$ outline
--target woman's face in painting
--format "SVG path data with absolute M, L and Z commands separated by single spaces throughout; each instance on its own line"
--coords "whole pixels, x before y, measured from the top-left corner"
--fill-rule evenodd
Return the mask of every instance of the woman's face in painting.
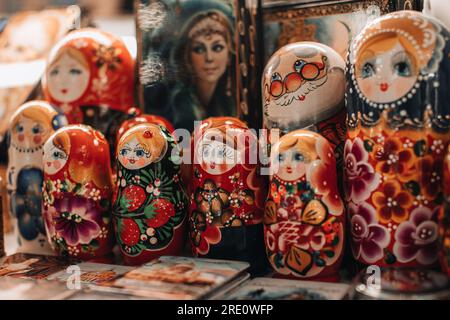
M 395 38 L 379 40 L 375 45 L 378 48 L 391 48 L 386 50 L 372 49 L 374 45 L 364 50 L 357 59 L 357 82 L 361 91 L 370 101 L 380 103 L 389 103 L 397 101 L 406 95 L 413 87 L 417 80 L 418 71 L 413 57 L 405 49 L 395 36 Z
M 90 70 L 84 66 L 88 64 L 86 62 L 84 65 L 68 54 L 62 54 L 60 58 L 52 64 L 50 68 L 47 70 L 48 88 L 50 95 L 55 99 L 61 102 L 71 102 L 80 98 L 87 88 L 90 76 Z
M 131 170 L 135 170 L 140 169 L 148 165 L 152 162 L 152 156 L 148 150 L 135 138 L 119 146 L 118 160 L 124 167 Z
M 194 75 L 196 79 L 205 82 L 216 83 L 225 72 L 227 67 L 229 56 L 229 48 L 223 36 L 216 33 L 209 35 L 201 35 L 197 36 L 191 40 L 190 53 L 190 59 L 193 69 Z
M 20 116 L 16 124 L 12 129 L 11 137 L 12 141 L 17 147 L 24 148 L 33 148 L 38 147 L 43 145 L 51 132 L 50 128 L 49 128 L 44 124 L 26 117 Z
M 291 148 L 278 154 L 278 164 L 279 166 L 276 175 L 280 178 L 285 181 L 296 181 L 305 175 L 306 171 L 306 164 L 304 155 L 295 148 Z
M 44 154 L 43 158 L 44 164 L 44 173 L 51 175 L 55 174 L 58 172 L 64 167 L 67 162 L 68 158 L 68 154 L 63 150 L 55 146 L 52 141 L 48 141 L 44 146 Z
M 238 162 L 239 157 L 239 153 L 233 148 L 222 142 L 205 139 L 200 145 L 197 151 L 197 157 L 203 170 L 213 175 L 219 175 L 224 173 L 232 169 Z

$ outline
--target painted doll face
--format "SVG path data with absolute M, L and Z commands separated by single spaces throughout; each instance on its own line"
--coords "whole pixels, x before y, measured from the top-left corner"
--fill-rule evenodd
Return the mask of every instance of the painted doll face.
M 44 162 L 44 173 L 51 175 L 55 174 L 58 172 L 64 167 L 67 162 L 68 158 L 68 154 L 63 150 L 55 146 L 52 141 L 48 141 L 44 146 L 44 154 L 43 158 Z
M 224 173 L 230 170 L 237 164 L 239 157 L 239 152 L 225 143 L 218 141 L 212 141 L 208 139 L 204 139 L 197 150 L 197 158 L 199 159 L 201 167 L 207 172 L 213 175 L 219 175 Z
M 18 121 L 12 129 L 11 138 L 14 145 L 21 148 L 33 148 L 38 147 L 43 145 L 51 132 L 50 128 L 43 123 L 34 120 L 23 116 L 20 116 Z
M 145 148 L 136 138 L 135 138 L 120 146 L 118 157 L 119 162 L 126 168 L 132 170 L 140 169 L 150 164 L 153 159 L 150 151 Z
M 86 67 L 87 63 L 84 57 L 80 53 L 75 59 L 71 54 L 63 53 L 58 60 L 53 63 L 47 71 L 48 87 L 49 92 L 53 98 L 61 102 L 71 102 L 80 98 L 88 87 L 90 76 L 90 70 Z M 84 59 L 83 63 L 79 60 Z
M 356 72 L 357 83 L 362 93 L 371 101 L 379 103 L 388 103 L 397 101 L 407 94 L 413 87 L 417 80 L 418 72 L 414 58 L 401 44 L 397 37 L 392 37 L 377 41 L 372 45 L 363 50 L 357 59 Z
M 296 43 L 282 48 L 273 55 L 269 61 L 264 72 L 263 84 L 264 104 L 264 114 L 270 121 L 278 123 L 279 127 L 291 127 L 290 123 L 295 122 L 297 127 L 305 127 L 313 124 L 318 121 L 324 120 L 336 113 L 344 96 L 344 61 L 333 49 L 313 43 Z
M 278 164 L 279 166 L 276 175 L 280 178 L 285 181 L 297 181 L 306 174 L 307 165 L 305 155 L 293 148 L 283 151 L 278 154 Z
M 197 80 L 212 83 L 217 83 L 220 78 L 225 72 L 227 67 L 229 52 L 228 46 L 223 36 L 219 34 L 213 34 L 211 35 L 200 35 L 191 40 L 190 49 L 190 58 L 193 68 L 194 75 Z

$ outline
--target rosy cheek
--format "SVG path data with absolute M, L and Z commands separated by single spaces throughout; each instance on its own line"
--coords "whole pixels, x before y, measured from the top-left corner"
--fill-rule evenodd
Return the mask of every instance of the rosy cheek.
M 127 165 L 129 161 L 128 160 L 127 158 L 123 157 L 122 156 L 121 161 L 124 165 Z
M 33 138 L 34 143 L 36 144 L 40 144 L 42 142 L 42 138 L 41 135 L 35 135 Z
M 18 140 L 21 142 L 23 142 L 25 138 L 24 134 L 22 133 L 18 135 Z
M 137 165 L 141 166 L 145 164 L 145 159 L 141 158 L 143 159 L 138 160 L 136 163 Z
M 55 169 L 59 169 L 61 168 L 61 164 L 60 161 L 56 160 L 54 161 L 53 162 L 53 166 Z

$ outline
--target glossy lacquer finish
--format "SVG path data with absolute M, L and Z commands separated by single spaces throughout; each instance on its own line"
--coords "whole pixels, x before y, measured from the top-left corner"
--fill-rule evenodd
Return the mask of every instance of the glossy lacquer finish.
M 112 176 L 110 166 L 109 146 L 104 136 L 99 132 L 86 125 L 70 125 L 56 131 L 48 140 L 44 146 L 44 177 L 43 200 L 43 213 L 48 239 L 57 253 L 83 259 L 98 259 L 107 257 L 112 251 L 114 237 L 111 219 L 110 203 L 112 195 Z
M 141 264 L 163 255 L 179 255 L 185 243 L 185 220 L 188 204 L 188 200 L 182 186 L 180 172 L 181 150 L 172 136 L 166 128 L 155 124 L 143 123 L 132 127 L 121 136 L 117 148 L 117 183 L 114 197 L 113 214 L 117 241 L 126 264 Z
M 126 117 L 126 111 L 134 105 L 134 61 L 122 40 L 108 33 L 92 28 L 86 28 L 71 32 L 56 44 L 50 54 L 42 82 L 42 86 L 45 99 L 59 106 L 66 115 L 70 124 L 86 124 L 103 133 L 110 143 L 110 147 L 114 146 L 116 133 L 119 125 Z
M 351 46 L 347 78 L 347 122 L 348 130 L 344 153 L 345 171 L 344 183 L 350 221 L 353 254 L 355 258 L 364 263 L 385 266 L 407 266 L 414 267 L 435 265 L 438 258 L 438 212 L 443 200 L 443 179 L 444 159 L 449 139 L 450 115 L 449 73 L 449 33 L 434 19 L 412 11 L 401 11 L 386 15 L 374 21 L 359 34 Z
M 273 147 L 271 157 L 271 174 L 269 194 L 266 203 L 264 221 L 266 251 L 270 262 L 274 270 L 280 275 L 298 278 L 335 278 L 342 259 L 345 231 L 345 217 L 344 204 L 339 194 L 336 167 L 336 160 L 332 146 L 325 138 L 318 134 L 307 130 L 296 130 L 285 135 Z
M 47 254 L 52 252 L 46 238 L 44 223 L 41 213 L 41 193 L 43 182 L 43 163 L 42 156 L 44 143 L 53 132 L 67 123 L 65 116 L 59 112 L 47 102 L 41 101 L 30 101 L 19 108 L 12 117 L 10 121 L 7 178 L 7 185 L 9 196 L 9 209 L 15 222 L 16 237 L 18 241 L 18 250 L 22 252 Z
M 189 235 L 194 256 L 224 259 L 244 260 L 250 263 L 255 273 L 265 266 L 264 258 L 263 229 L 262 225 L 264 196 L 262 186 L 262 181 L 257 171 L 257 137 L 244 123 L 237 119 L 229 117 L 220 117 L 206 119 L 194 133 L 193 142 L 194 161 L 192 172 L 192 191 L 189 224 Z
M 440 257 L 443 270 L 445 272 L 450 276 L 450 144 L 447 149 L 447 154 L 445 159 L 444 168 L 444 203 L 442 207 L 439 219 L 439 234 L 440 238 L 441 252 Z

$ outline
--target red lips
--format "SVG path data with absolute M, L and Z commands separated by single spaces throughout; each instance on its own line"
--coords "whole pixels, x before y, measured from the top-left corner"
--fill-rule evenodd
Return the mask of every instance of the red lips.
M 290 167 L 286 167 L 286 172 L 289 174 L 291 174 L 293 171 L 294 170 Z
M 384 92 L 388 90 L 389 86 L 387 83 L 381 83 L 380 86 L 380 90 Z
M 63 89 L 60 91 L 64 94 L 65 94 L 69 91 L 67 89 Z
M 137 161 L 133 159 L 129 159 L 129 161 L 132 165 L 133 164 Z

